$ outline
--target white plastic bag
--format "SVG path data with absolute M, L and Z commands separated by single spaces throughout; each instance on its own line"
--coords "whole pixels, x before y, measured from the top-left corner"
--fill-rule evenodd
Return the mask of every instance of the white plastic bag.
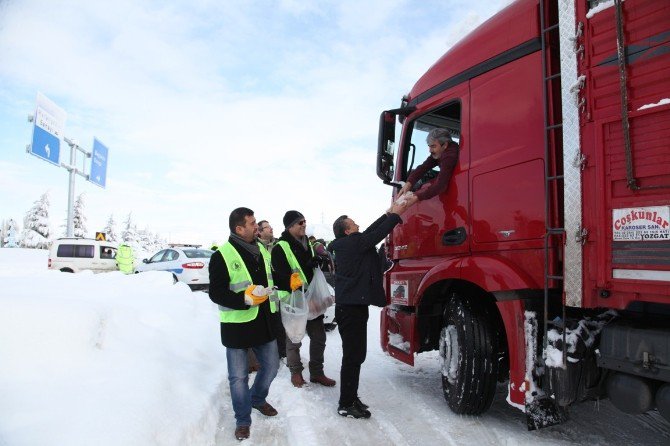
M 304 336 L 306 331 L 306 325 L 308 317 L 308 311 L 304 293 L 300 290 L 294 290 L 285 302 L 281 302 L 281 313 L 282 323 L 285 329 L 287 337 L 294 343 L 300 343 Z
M 328 307 L 334 304 L 335 300 L 334 291 L 327 282 L 323 273 L 320 269 L 315 268 L 312 280 L 309 285 L 305 295 L 309 312 L 307 318 L 308 320 L 312 320 L 324 314 Z

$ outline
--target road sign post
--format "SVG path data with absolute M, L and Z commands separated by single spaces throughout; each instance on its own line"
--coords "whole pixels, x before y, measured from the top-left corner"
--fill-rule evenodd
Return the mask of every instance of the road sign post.
M 28 120 L 34 122 L 32 141 L 27 147 L 28 152 L 51 163 L 64 168 L 69 171 L 69 179 L 67 225 L 66 235 L 72 238 L 74 231 L 74 198 L 75 174 L 81 175 L 91 182 L 105 189 L 108 152 L 108 148 L 94 138 L 93 152 L 88 152 L 74 141 L 63 136 L 63 130 L 66 116 L 66 112 L 39 92 L 38 94 L 35 115 Z M 90 175 L 85 172 L 85 165 L 81 171 L 77 167 L 77 151 L 82 152 L 87 158 L 91 158 Z M 70 159 L 69 164 L 60 161 L 60 151 L 61 141 L 65 141 L 70 147 Z

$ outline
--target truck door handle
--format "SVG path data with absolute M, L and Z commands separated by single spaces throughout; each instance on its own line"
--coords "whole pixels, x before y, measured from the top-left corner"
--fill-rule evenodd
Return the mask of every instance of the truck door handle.
M 466 231 L 464 227 L 458 227 L 458 228 L 448 231 L 442 235 L 442 243 L 447 246 L 454 245 L 459 245 L 463 243 L 466 239 Z

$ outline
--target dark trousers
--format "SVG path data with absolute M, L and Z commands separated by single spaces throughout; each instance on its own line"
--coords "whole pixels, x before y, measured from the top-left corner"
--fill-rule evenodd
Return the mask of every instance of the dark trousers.
M 337 320 L 339 332 L 342 340 L 342 348 L 343 352 L 340 379 L 340 397 L 339 404 L 346 407 L 351 406 L 358 395 L 360 368 L 366 357 L 367 343 L 367 323 L 369 315 L 369 311 L 368 306 L 362 305 L 343 305 L 337 304 L 335 310 L 335 319 Z
M 324 354 L 326 343 L 326 334 L 323 321 L 324 317 L 320 316 L 315 319 L 306 321 L 306 333 L 310 340 L 310 348 L 309 371 L 311 377 L 324 376 Z M 285 346 L 286 350 L 287 364 L 291 374 L 301 373 L 303 369 L 300 353 L 300 348 L 302 343 L 294 343 L 287 337 Z

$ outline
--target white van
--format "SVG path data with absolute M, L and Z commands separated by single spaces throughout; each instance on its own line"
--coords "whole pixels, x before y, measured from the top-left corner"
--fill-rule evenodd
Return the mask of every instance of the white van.
M 113 243 L 109 242 L 83 238 L 59 238 L 53 242 L 49 253 L 48 268 L 62 271 L 63 272 L 78 272 L 82 270 L 91 270 L 96 273 L 101 272 L 105 272 L 118 270 L 115 258 L 117 251 L 117 246 Z

